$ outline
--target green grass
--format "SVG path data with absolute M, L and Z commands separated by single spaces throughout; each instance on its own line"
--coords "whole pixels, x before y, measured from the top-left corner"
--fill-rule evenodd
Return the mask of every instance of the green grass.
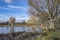
M 48 35 L 44 36 L 46 39 L 47 40 L 53 40 L 53 38 L 60 38 L 60 30 L 56 30 L 58 31 L 50 31 L 46 32 L 47 34 Z

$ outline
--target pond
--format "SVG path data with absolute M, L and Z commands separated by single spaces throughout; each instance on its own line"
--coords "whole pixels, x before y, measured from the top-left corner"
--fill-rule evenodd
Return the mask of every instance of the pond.
M 32 28 L 30 27 L 14 27 L 14 32 L 23 32 L 23 31 L 27 32 L 31 32 L 32 30 Z M 3 33 L 1 34 L 9 33 L 10 32 L 10 28 L 12 27 L 0 27 L 0 34 Z M 41 32 L 41 29 L 39 28 L 35 28 L 36 33 L 37 32 Z

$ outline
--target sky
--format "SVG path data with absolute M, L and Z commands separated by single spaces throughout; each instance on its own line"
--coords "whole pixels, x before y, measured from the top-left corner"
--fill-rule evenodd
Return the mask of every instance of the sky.
M 25 20 L 27 20 L 29 17 L 29 15 L 27 11 L 28 11 L 29 7 L 28 3 L 26 2 L 29 0 L 0 0 L 0 21 L 4 21 L 8 20 L 10 16 L 12 16 L 16 18 L 16 21 Z

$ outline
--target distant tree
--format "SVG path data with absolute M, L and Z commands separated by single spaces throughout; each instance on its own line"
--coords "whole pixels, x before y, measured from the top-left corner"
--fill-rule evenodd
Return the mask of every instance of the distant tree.
M 26 20 L 24 20 L 20 23 L 25 23 L 26 25 Z
M 37 20 L 35 16 L 31 16 L 28 21 L 27 23 L 30 24 L 38 24 L 36 23 L 37 21 Z
M 9 19 L 9 24 L 11 24 L 11 26 L 14 25 L 15 21 L 15 18 L 11 16 Z

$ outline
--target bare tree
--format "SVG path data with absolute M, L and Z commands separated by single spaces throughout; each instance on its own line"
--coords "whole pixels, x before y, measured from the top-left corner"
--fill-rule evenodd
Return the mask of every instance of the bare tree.
M 9 23 L 12 27 L 13 26 L 15 22 L 15 18 L 11 16 L 9 19 Z
M 48 21 L 49 22 L 49 24 L 50 25 L 49 28 L 54 28 L 54 21 L 56 21 L 57 18 L 60 16 L 60 0 L 29 0 L 29 4 L 31 8 L 30 10 L 31 10 L 30 12 L 31 12 L 31 14 L 37 17 L 40 19 L 40 21 L 42 21 L 43 24 L 43 21 L 45 21 L 45 18 L 48 19 L 46 21 Z M 42 16 L 41 14 L 43 14 Z M 47 17 L 46 15 L 48 15 Z M 32 9 L 32 10 L 31 9 Z M 42 12 L 43 12 L 43 13 Z
M 49 24 L 50 22 L 50 28 L 54 28 L 54 22 L 60 15 L 60 8 L 59 10 L 60 6 L 59 7 L 60 3 L 60 0 L 46 0 L 47 5 L 48 9 L 48 14 L 50 19 Z M 50 4 L 50 2 L 51 2 L 51 3 Z

